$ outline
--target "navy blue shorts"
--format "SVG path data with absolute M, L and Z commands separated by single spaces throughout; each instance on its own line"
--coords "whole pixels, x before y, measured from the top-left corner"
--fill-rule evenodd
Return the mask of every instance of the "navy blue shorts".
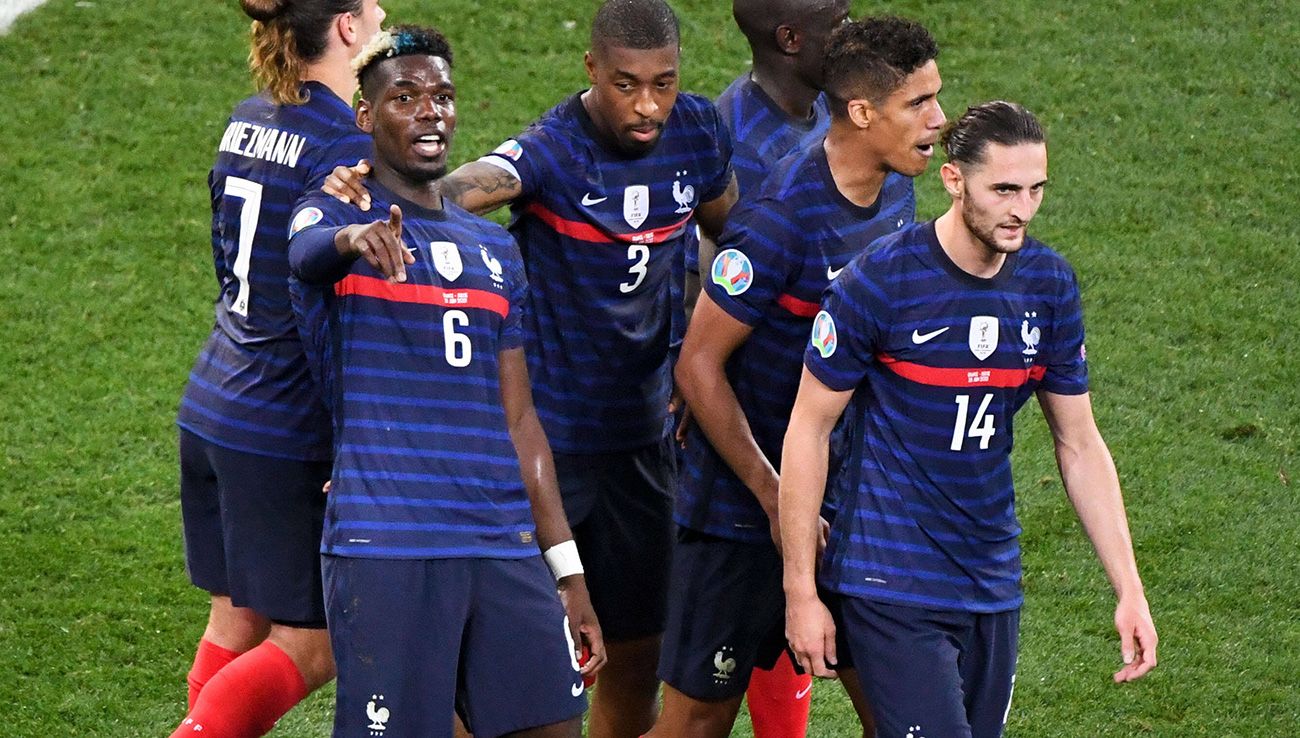
M 599 454 L 553 454 L 564 506 L 584 567 L 587 586 L 606 641 L 624 641 L 660 634 L 664 628 L 673 534 L 672 508 L 675 490 L 676 463 L 674 445 L 668 436 L 660 442 L 627 452 Z
M 846 633 L 864 691 L 872 706 L 878 738 L 997 738 L 1001 735 L 1010 706 L 1018 648 L 1019 610 L 997 613 L 948 612 L 884 604 L 853 597 L 840 598 L 836 628 Z
M 581 716 L 587 705 L 565 615 L 552 576 L 539 555 L 525 559 L 367 559 L 322 556 L 331 641 L 338 670 L 334 730 L 335 737 L 378 736 L 385 738 L 451 738 L 454 710 L 477 738 L 493 738 L 512 732 L 566 721 Z
M 229 596 L 235 606 L 250 608 L 275 622 L 293 626 L 319 628 L 325 626 L 319 555 L 326 496 L 321 489 L 330 476 L 331 466 L 328 462 L 297 461 L 241 452 L 222 447 L 181 428 L 180 435 L 181 503 L 187 571 L 192 584 L 213 594 Z
M 661 680 L 694 699 L 712 702 L 734 698 L 746 692 L 753 668 L 771 669 L 785 648 L 782 560 L 774 545 L 738 542 L 680 527 L 674 551 L 667 620 L 658 673 Z

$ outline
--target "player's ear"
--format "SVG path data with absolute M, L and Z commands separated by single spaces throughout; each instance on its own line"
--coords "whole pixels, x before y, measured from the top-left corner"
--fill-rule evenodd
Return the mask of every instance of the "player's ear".
M 963 188 L 964 176 L 959 166 L 950 161 L 944 163 L 940 169 L 941 180 L 945 189 L 953 200 L 961 199 Z
M 356 105 L 355 114 L 356 125 L 363 131 L 369 134 L 373 134 L 373 120 L 371 107 L 369 102 L 362 96 Z
M 335 31 L 347 46 L 355 45 L 358 41 L 358 34 L 355 25 L 356 17 L 349 12 L 339 13 L 335 18 Z
M 592 51 L 588 50 L 584 56 L 584 66 L 590 84 L 595 85 L 596 81 L 596 63 Z
M 868 100 L 864 99 L 848 100 L 847 106 L 847 110 L 850 120 L 858 127 L 862 129 L 869 128 L 874 121 L 876 114 L 875 106 Z
M 788 25 L 779 25 L 775 32 L 775 41 L 778 49 L 783 53 L 792 55 L 797 53 L 801 50 L 803 38 L 803 34 L 797 29 Z

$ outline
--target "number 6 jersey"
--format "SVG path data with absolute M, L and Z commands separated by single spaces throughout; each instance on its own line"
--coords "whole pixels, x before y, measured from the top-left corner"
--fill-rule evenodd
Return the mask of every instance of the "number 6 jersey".
M 336 451 L 321 551 L 332 555 L 380 558 L 521 558 L 538 555 L 533 521 L 514 446 L 509 435 L 500 392 L 498 353 L 522 347 L 521 311 L 527 286 L 517 248 L 507 231 L 444 200 L 444 210 L 429 210 L 395 196 L 372 179 L 368 184 L 375 205 L 367 213 L 323 195 L 301 201 L 295 211 L 290 253 L 305 345 L 331 403 Z M 403 283 L 391 283 L 361 259 L 340 258 L 333 244 L 335 233 L 345 225 L 386 219 L 392 202 L 402 207 L 402 240 L 415 258 Z
M 914 607 L 975 612 L 1000 612 L 1021 606 L 1021 570 L 1010 458 L 1013 416 L 1037 388 L 1062 395 L 1087 392 L 1083 323 L 1077 284 L 1070 264 L 1046 246 L 1028 237 L 1020 252 L 1008 255 L 998 275 L 984 280 L 962 271 L 945 255 L 930 222 L 914 225 L 879 240 L 845 269 L 823 298 L 805 355 L 805 366 L 824 384 L 835 391 L 856 390 L 846 412 L 854 414 L 850 458 L 835 486 L 841 506 L 821 570 L 822 584 L 843 594 Z

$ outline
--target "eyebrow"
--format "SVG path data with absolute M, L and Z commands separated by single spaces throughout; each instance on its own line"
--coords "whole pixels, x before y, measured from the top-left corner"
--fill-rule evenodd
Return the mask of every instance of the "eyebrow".
M 1005 189 L 1018 190 L 1023 189 L 1023 186 L 1017 183 L 1005 182 L 998 182 L 991 185 L 992 189 Z M 1049 180 L 1045 179 L 1030 185 L 1030 188 L 1045 186 Z
M 654 79 L 660 79 L 666 77 L 677 77 L 679 73 L 677 69 L 670 69 L 656 73 L 649 78 Z M 639 79 L 637 75 L 631 71 L 620 69 L 615 69 L 615 76 L 633 79 Z

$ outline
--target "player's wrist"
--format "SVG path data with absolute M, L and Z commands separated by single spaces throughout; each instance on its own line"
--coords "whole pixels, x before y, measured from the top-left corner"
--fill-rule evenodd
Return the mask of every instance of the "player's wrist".
M 572 539 L 553 545 L 543 552 L 543 557 L 557 582 L 572 576 L 585 574 L 576 544 Z

